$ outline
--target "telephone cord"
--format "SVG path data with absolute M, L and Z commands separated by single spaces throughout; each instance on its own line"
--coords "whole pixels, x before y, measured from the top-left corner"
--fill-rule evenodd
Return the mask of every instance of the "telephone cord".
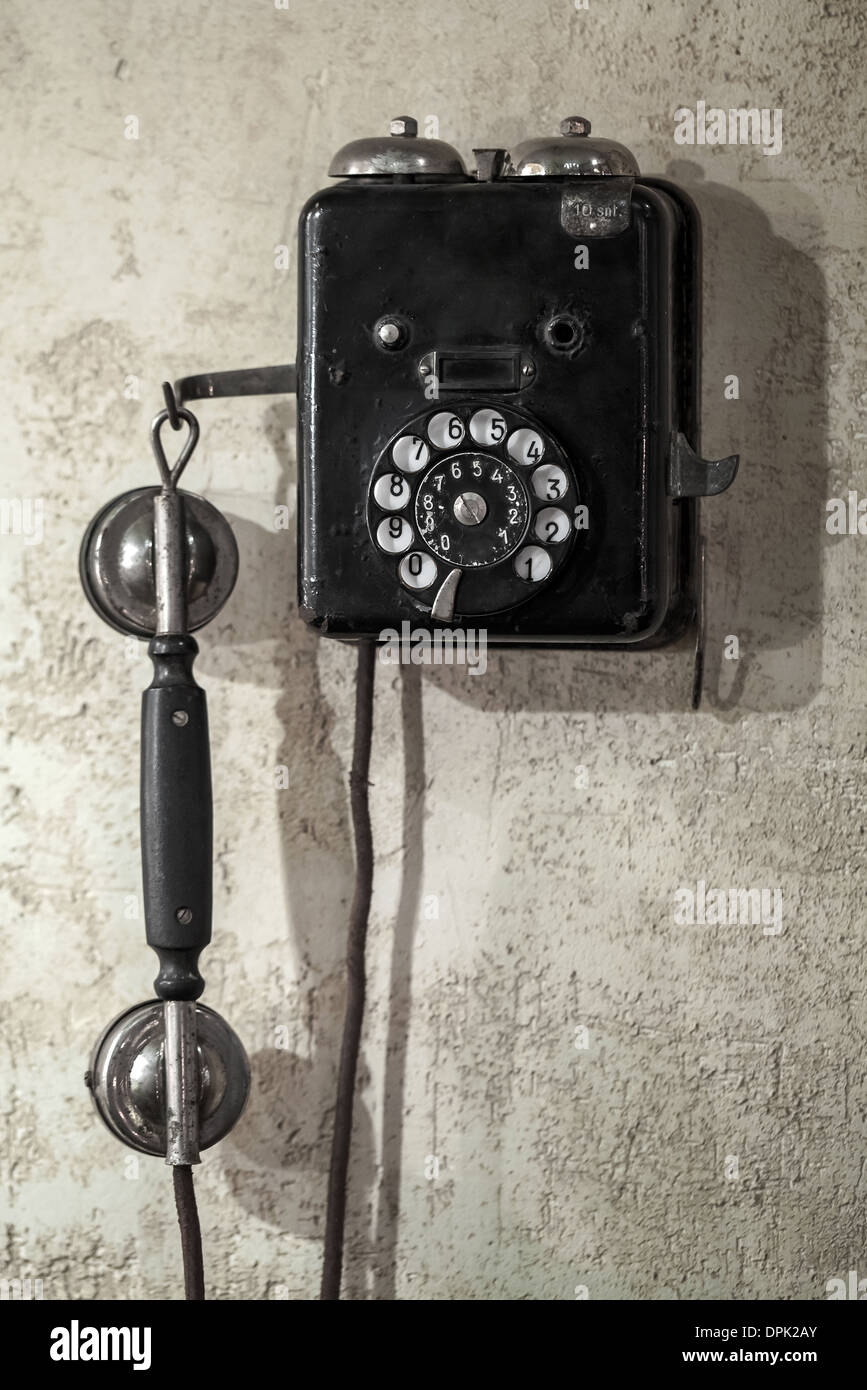
M 350 786 L 350 804 L 355 846 L 355 882 L 349 920 L 346 959 L 346 999 L 339 1067 L 326 1210 L 325 1238 L 320 1300 L 339 1300 L 343 1265 L 348 1172 L 355 1087 L 365 1004 L 365 950 L 373 877 L 374 859 L 369 804 L 369 771 L 372 736 L 376 645 L 368 640 L 359 643 L 356 673 L 354 742 Z

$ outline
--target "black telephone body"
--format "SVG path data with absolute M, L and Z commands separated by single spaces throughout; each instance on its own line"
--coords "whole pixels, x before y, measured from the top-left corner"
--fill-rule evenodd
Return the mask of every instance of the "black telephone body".
M 341 181 L 311 197 L 299 217 L 298 580 L 300 615 L 322 633 L 344 639 L 377 638 L 407 622 L 415 627 L 484 628 L 489 644 L 653 647 L 677 640 L 694 621 L 699 601 L 698 497 L 723 491 L 735 477 L 737 457 L 705 462 L 698 456 L 701 307 L 700 221 L 694 203 L 670 181 L 643 178 L 625 146 L 593 137 L 581 117 L 562 122 L 560 136 L 529 141 L 512 149 L 477 150 L 473 177 L 451 145 L 416 135 L 415 123 L 403 117 L 386 137 L 354 141 L 337 153 L 329 171 Z

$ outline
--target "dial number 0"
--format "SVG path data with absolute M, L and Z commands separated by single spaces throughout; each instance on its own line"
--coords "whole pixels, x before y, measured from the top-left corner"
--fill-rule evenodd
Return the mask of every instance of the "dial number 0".
M 412 551 L 401 560 L 399 567 L 399 576 L 403 584 L 410 589 L 421 590 L 429 587 L 434 583 L 438 572 L 436 563 L 432 556 L 424 554 L 418 551 Z

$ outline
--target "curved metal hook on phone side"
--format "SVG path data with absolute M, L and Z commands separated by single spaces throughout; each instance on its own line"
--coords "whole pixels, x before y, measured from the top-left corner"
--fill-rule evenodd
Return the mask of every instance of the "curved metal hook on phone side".
M 160 436 L 162 428 L 166 423 L 172 423 L 171 413 L 167 408 L 160 411 L 153 419 L 150 433 L 152 446 L 162 482 L 164 492 L 172 492 L 176 490 L 179 479 L 197 444 L 199 436 L 199 426 L 197 418 L 186 407 L 176 407 L 177 418 L 187 424 L 189 433 L 181 451 L 174 464 L 169 466 Z

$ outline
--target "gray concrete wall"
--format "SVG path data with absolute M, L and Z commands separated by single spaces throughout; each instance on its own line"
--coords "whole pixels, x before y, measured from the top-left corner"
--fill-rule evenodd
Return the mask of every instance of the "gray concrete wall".
M 867 495 L 863 253 L 863 18 L 856 3 L 646 4 L 605 0 L 416 5 L 256 0 L 49 5 L 6 0 L 0 47 L 3 140 L 2 497 L 44 501 L 43 533 L 0 537 L 3 632 L 0 1176 L 5 1278 L 41 1278 L 46 1298 L 178 1297 L 179 1263 L 168 1173 L 159 1161 L 135 1161 L 94 1120 L 81 1079 L 92 1040 L 113 1013 L 148 994 L 155 964 L 142 939 L 137 832 L 137 702 L 151 672 L 144 649 L 101 626 L 78 590 L 77 547 L 88 518 L 111 495 L 153 479 L 146 431 L 164 376 L 292 359 L 295 345 L 295 218 L 339 145 L 411 110 L 465 152 L 547 131 L 576 109 L 635 150 L 643 170 L 675 176 L 699 202 L 706 228 L 704 438 L 708 451 L 741 450 L 743 471 L 731 495 L 709 504 L 709 685 L 702 713 L 689 713 L 690 653 L 496 655 L 483 679 L 458 669 L 379 671 L 372 781 L 378 863 L 369 955 L 371 982 L 353 1167 L 347 1289 L 355 1299 L 824 1298 L 826 1282 L 854 1268 L 867 1277 L 863 903 L 865 698 L 863 620 L 866 538 L 826 532 L 826 500 Z M 232 1021 L 251 1051 L 255 1089 L 247 1116 L 197 1173 L 211 1294 L 224 1299 L 310 1298 L 317 1288 L 352 853 L 347 813 L 353 654 L 309 636 L 293 610 L 294 540 L 273 528 L 274 506 L 295 497 L 294 403 L 256 400 L 201 406 L 202 438 L 188 481 L 231 515 L 244 561 L 236 597 L 201 639 L 200 677 L 210 696 L 216 786 L 215 942 L 204 958 L 208 1001 Z M 707 105 L 782 109 L 782 151 L 675 144 L 675 109 Z M 702 880 L 710 887 L 780 890 L 783 928 L 677 923 L 677 892 Z M 291 247 L 289 269 L 275 270 L 274 246 Z M 735 373 L 741 396 L 725 400 L 723 378 Z M 288 767 L 288 790 L 275 790 L 274 767 Z

